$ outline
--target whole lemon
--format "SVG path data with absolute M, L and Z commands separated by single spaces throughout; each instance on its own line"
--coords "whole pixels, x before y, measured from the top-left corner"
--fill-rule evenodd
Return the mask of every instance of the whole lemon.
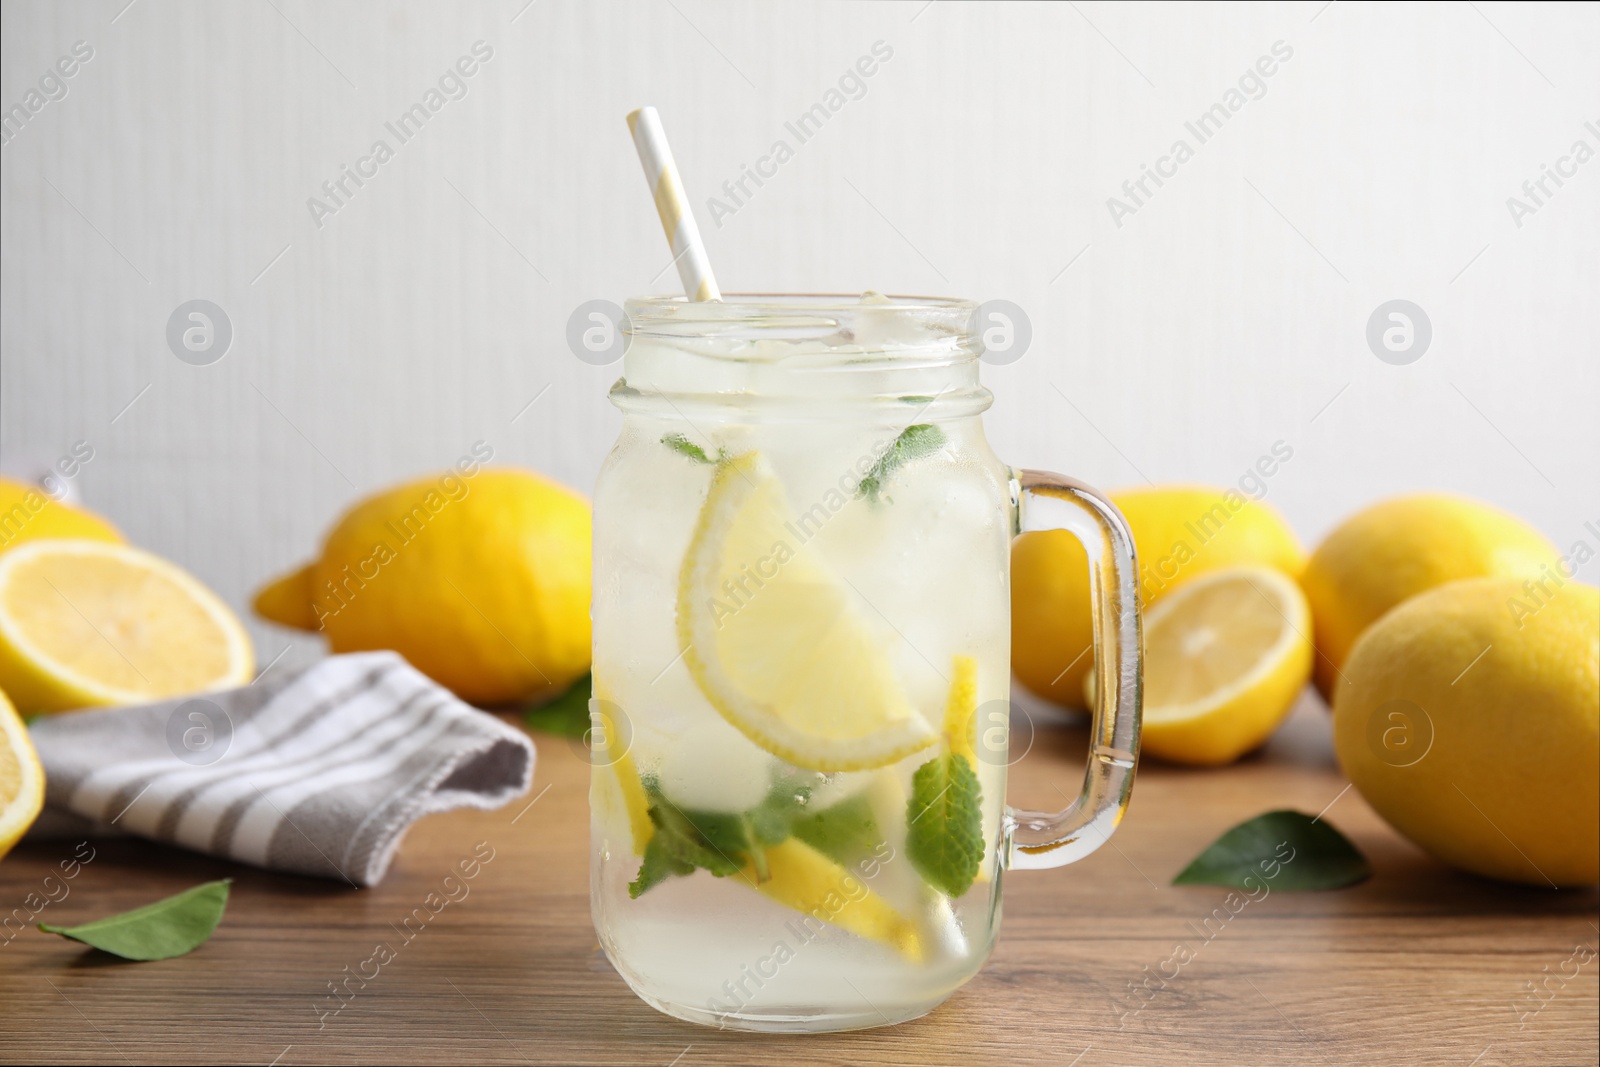
M 424 673 L 470 702 L 490 706 L 543 700 L 562 693 L 588 670 L 590 661 L 591 513 L 588 502 L 577 493 L 529 471 L 475 467 L 471 475 L 451 473 L 406 484 L 362 501 L 342 517 L 327 536 L 321 558 L 261 589 L 253 602 L 257 613 L 281 624 L 325 632 L 333 652 L 394 649 Z
M 1135 542 L 1140 572 L 1141 603 L 1147 604 L 1195 577 L 1223 567 L 1260 564 L 1297 576 L 1305 557 L 1295 535 L 1274 508 L 1229 489 L 1195 486 L 1134 487 L 1108 494 L 1127 521 Z M 1015 541 L 1012 552 L 1012 662 L 1017 678 L 1033 693 L 1063 705 L 1083 706 L 1084 681 L 1092 665 L 1092 621 L 1086 556 L 1076 537 L 1062 530 L 1026 533 Z
M 1525 522 L 1484 503 L 1449 494 L 1431 493 L 1402 496 L 1378 503 L 1345 520 L 1315 549 L 1300 578 L 1312 610 L 1316 651 L 1313 676 L 1320 691 L 1331 701 L 1335 682 L 1360 633 L 1391 609 L 1409 598 L 1450 581 L 1499 575 L 1533 579 L 1552 572 L 1558 554 L 1549 541 Z
M 1360 793 L 1399 832 L 1447 864 L 1496 878 L 1541 886 L 1587 885 L 1600 879 L 1600 590 L 1569 580 L 1532 604 L 1520 580 L 1485 578 L 1450 583 L 1407 601 L 1366 630 L 1351 652 L 1333 705 L 1335 744 L 1341 766 Z
M 36 486 L 0 477 L 0 553 L 25 541 L 40 538 L 80 538 L 116 542 L 124 541 L 120 532 L 104 519 L 87 511 L 53 500 Z

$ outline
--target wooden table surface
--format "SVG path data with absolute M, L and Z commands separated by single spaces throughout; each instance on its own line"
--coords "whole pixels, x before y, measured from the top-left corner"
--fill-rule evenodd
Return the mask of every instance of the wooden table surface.
M 565 740 L 541 738 L 534 806 L 435 816 L 414 827 L 385 883 L 368 890 L 262 872 L 132 840 L 108 840 L 42 919 L 65 925 L 142 904 L 209 878 L 235 878 L 228 914 L 212 939 L 189 957 L 154 963 L 122 963 L 31 929 L 0 948 L 0 1058 L 8 1062 L 678 1064 L 1163 1064 L 1595 1064 L 1600 1056 L 1596 892 L 1507 887 L 1444 869 L 1394 834 L 1346 784 L 1331 758 L 1324 710 L 1310 694 L 1266 751 L 1224 771 L 1196 772 L 1145 762 L 1129 814 L 1112 844 L 1071 868 L 1008 876 L 1002 938 L 986 970 L 928 1017 L 895 1028 L 808 1037 L 722 1033 L 661 1016 L 633 996 L 600 953 L 589 919 L 586 766 Z M 1278 806 L 1321 811 L 1369 856 L 1377 875 L 1361 886 L 1329 893 L 1270 893 L 1203 942 L 1194 929 L 1222 900 L 1224 889 L 1167 884 L 1198 850 L 1235 822 Z M 375 945 L 483 840 L 495 851 L 462 900 L 447 907 L 336 1015 L 325 1016 L 330 982 L 369 957 Z M 1039 722 L 1030 754 L 1013 769 L 1011 800 L 1041 806 L 1079 777 L 1086 729 L 1054 715 Z M 59 842 L 22 844 L 0 866 L 0 904 L 16 907 L 73 848 Z M 1182 942 L 1196 953 L 1140 1010 L 1128 987 L 1154 973 Z

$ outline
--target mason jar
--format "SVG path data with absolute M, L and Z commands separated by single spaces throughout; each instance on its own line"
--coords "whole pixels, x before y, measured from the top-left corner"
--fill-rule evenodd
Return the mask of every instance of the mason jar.
M 979 382 L 981 340 L 971 301 L 868 296 L 734 295 L 715 303 L 651 297 L 626 304 L 624 374 L 609 393 L 624 422 L 594 491 L 592 909 L 599 940 L 617 971 L 644 1001 L 678 1018 L 715 1026 L 768 1031 L 828 1031 L 897 1023 L 926 1013 L 974 975 L 993 948 L 1000 918 L 1002 876 L 1008 869 L 1058 867 L 1090 853 L 1111 835 L 1128 803 L 1137 753 L 1140 699 L 1139 618 L 1132 541 L 1118 512 L 1099 494 L 1062 476 L 1007 467 L 988 447 L 981 418 L 992 396 Z M 1005 804 L 1009 713 L 1009 545 L 1021 531 L 1066 528 L 1085 544 L 1094 588 L 1098 693 L 1089 763 L 1078 799 L 1061 813 L 1012 809 Z

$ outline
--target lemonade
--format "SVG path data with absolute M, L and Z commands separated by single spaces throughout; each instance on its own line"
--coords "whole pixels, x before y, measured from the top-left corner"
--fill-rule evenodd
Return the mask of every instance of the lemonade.
M 991 398 L 979 383 L 969 303 L 872 298 L 690 303 L 673 300 L 632 301 L 624 376 L 611 391 L 625 424 L 595 489 L 593 903 L 596 928 L 607 955 L 638 995 L 665 1012 L 700 1023 L 762 1030 L 833 1030 L 895 1023 L 927 1012 L 977 971 L 993 945 L 1014 822 L 1005 807 L 1009 654 L 1008 550 L 1017 525 L 1017 478 L 988 449 L 979 417 Z

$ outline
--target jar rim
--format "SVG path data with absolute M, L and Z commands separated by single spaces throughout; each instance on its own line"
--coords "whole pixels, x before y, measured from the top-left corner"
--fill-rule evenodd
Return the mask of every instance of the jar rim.
M 723 294 L 721 301 L 693 301 L 682 295 L 634 297 L 626 301 L 625 310 L 629 318 L 658 318 L 678 321 L 723 322 L 746 321 L 776 314 L 817 313 L 858 314 L 864 312 L 920 313 L 938 316 L 960 313 L 970 316 L 978 307 L 978 302 L 963 298 L 898 294 L 741 292 Z M 884 303 L 868 303 L 863 300 L 866 295 L 883 297 Z
M 977 363 L 983 349 L 975 327 L 978 303 L 954 298 L 868 294 L 736 293 L 716 302 L 695 302 L 678 295 L 628 300 L 621 328 L 624 338 L 624 376 L 611 391 L 612 400 L 622 410 L 644 409 L 651 394 L 670 396 L 678 412 L 703 401 L 706 409 L 727 408 L 771 418 L 795 408 L 841 409 L 842 404 L 903 410 L 908 397 L 921 401 L 937 398 L 940 414 L 987 408 L 990 397 L 978 382 Z

